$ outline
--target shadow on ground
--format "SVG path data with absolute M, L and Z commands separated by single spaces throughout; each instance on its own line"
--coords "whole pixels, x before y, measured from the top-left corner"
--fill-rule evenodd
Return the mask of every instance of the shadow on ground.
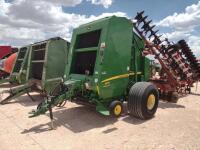
M 77 107 L 61 109 L 60 108 L 55 110 L 54 113 L 54 127 L 57 128 L 61 126 L 63 126 L 75 133 L 83 132 L 96 128 L 100 128 L 113 124 L 119 120 L 117 119 L 121 119 L 126 122 L 129 123 L 136 125 L 146 122 L 146 120 L 142 120 L 129 116 L 127 112 L 123 113 L 121 118 L 116 118 L 109 116 L 104 116 L 98 113 L 93 107 L 85 106 L 79 106 Z M 23 130 L 22 134 L 30 133 L 31 132 L 35 133 L 39 133 L 51 130 L 51 122 L 50 122 L 46 124 L 41 124 L 27 130 Z M 116 130 L 118 130 L 116 128 L 112 128 L 107 130 L 103 131 L 103 133 L 107 134 Z
M 61 126 L 63 126 L 75 133 L 77 133 L 87 131 L 94 128 L 98 128 L 103 127 L 116 122 L 117 120 L 117 118 L 113 118 L 109 116 L 103 116 L 96 112 L 95 109 L 92 108 L 87 106 L 77 106 L 79 107 L 75 107 L 66 109 L 58 109 L 58 110 L 54 112 L 54 127 L 57 128 Z M 41 124 L 30 129 L 26 130 L 25 130 L 22 132 L 23 134 L 32 132 L 37 133 L 44 132 L 50 130 L 51 126 L 51 124 L 50 122 L 46 124 Z
M 116 118 L 109 116 L 104 116 L 98 113 L 93 107 L 85 106 L 78 106 L 71 108 L 56 108 L 54 111 L 54 127 L 55 129 L 61 126 L 63 126 L 68 129 L 75 133 L 83 132 L 96 128 L 101 128 L 115 123 L 120 119 L 121 119 L 126 122 L 131 124 L 136 125 L 142 124 L 150 120 L 144 120 L 138 119 L 132 116 L 129 116 L 127 110 L 127 105 L 125 102 L 124 107 L 124 113 L 123 113 L 121 118 Z M 31 132 L 35 133 L 39 133 L 44 132 L 51 130 L 51 122 L 43 124 L 37 123 L 40 124 L 36 126 L 29 129 L 23 130 L 22 134 L 32 133 Z M 163 102 L 161 101 L 159 104 L 159 108 L 165 109 L 170 108 L 185 108 L 185 106 L 173 103 Z M 102 132 L 106 134 L 114 131 L 118 129 L 112 128 Z M 27 102 L 28 101 L 24 101 L 26 104 Z M 46 115 L 49 117 L 49 114 Z M 24 102 L 20 101 L 20 103 Z
M 6 105 L 18 103 L 19 104 L 26 107 L 27 106 L 31 106 L 39 104 L 44 98 L 45 97 L 43 97 L 39 94 L 35 94 L 30 96 L 34 99 L 31 99 L 27 94 L 23 94 L 25 95 L 22 95 L 14 99 L 12 99 L 8 102 L 4 105 Z
M 172 108 L 184 108 L 186 107 L 177 103 L 173 103 L 160 101 L 158 107 L 159 108 L 163 109 Z

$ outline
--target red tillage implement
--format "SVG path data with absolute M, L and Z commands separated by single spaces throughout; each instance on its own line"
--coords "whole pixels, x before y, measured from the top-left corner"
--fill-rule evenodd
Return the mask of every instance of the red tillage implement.
M 144 16 L 144 11 L 136 14 L 138 15 L 135 18 L 135 29 L 145 42 L 146 46 L 145 50 L 143 51 L 143 55 L 154 55 L 156 60 L 158 60 L 162 68 L 159 79 L 152 78 L 150 81 L 158 87 L 161 97 L 167 97 L 172 101 L 176 102 L 178 99 L 178 94 L 183 94 L 190 91 L 190 87 L 192 87 L 194 83 L 200 80 L 200 65 L 197 59 L 188 45 L 185 40 L 181 40 L 175 44 L 171 42 L 167 39 L 161 41 L 161 36 L 157 34 L 158 30 L 154 31 L 155 25 L 151 24 L 152 20 L 147 20 L 148 16 Z
M 5 78 L 9 75 L 12 70 L 12 67 L 15 61 L 16 55 L 16 53 L 12 54 L 14 52 L 11 46 L 0 46 L 0 79 Z
M 11 46 L 0 46 L 0 59 L 3 59 L 11 53 L 12 53 L 12 49 Z

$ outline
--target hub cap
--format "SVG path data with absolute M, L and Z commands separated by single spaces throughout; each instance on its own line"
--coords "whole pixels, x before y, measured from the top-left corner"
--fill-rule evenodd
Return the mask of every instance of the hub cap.
M 152 110 L 154 107 L 156 100 L 155 96 L 153 95 L 155 94 L 150 94 L 152 95 L 149 95 L 147 102 L 147 106 L 148 110 Z
M 122 109 L 120 105 L 116 105 L 114 111 L 115 115 L 117 116 L 121 114 Z

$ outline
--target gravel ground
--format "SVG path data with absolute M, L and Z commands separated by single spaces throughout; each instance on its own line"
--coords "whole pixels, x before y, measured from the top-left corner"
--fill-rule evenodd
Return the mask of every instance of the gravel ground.
M 79 150 L 95 150 L 93 149 L 101 150 L 105 149 L 118 150 L 132 150 L 136 149 L 153 150 L 159 149 L 160 150 L 178 149 L 183 150 L 200 150 L 200 86 L 199 91 L 181 98 L 177 104 L 169 103 L 161 101 L 155 117 L 153 119 L 146 121 L 140 120 L 129 116 L 125 113 L 122 117 L 115 119 L 110 117 L 106 117 L 99 114 L 92 108 L 87 106 L 82 106 L 68 102 L 63 109 L 54 108 L 55 126 L 57 130 L 50 130 L 50 121 L 48 115 L 43 115 L 32 119 L 28 118 L 28 112 L 35 108 L 40 101 L 41 97 L 35 93 L 31 93 L 37 101 L 36 102 L 32 102 L 27 95 L 22 96 L 9 104 L 0 106 L 0 150 Z M 0 88 L 0 92 L 7 87 L 7 85 Z

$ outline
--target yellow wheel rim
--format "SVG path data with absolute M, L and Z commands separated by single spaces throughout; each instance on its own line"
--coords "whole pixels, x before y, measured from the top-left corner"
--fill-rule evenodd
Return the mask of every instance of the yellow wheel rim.
M 155 94 L 150 94 L 152 95 L 149 95 L 147 102 L 147 106 L 148 110 L 152 110 L 154 107 L 156 100 L 155 96 L 153 95 Z
M 116 105 L 114 109 L 114 114 L 117 116 L 121 114 L 122 109 L 121 105 Z

